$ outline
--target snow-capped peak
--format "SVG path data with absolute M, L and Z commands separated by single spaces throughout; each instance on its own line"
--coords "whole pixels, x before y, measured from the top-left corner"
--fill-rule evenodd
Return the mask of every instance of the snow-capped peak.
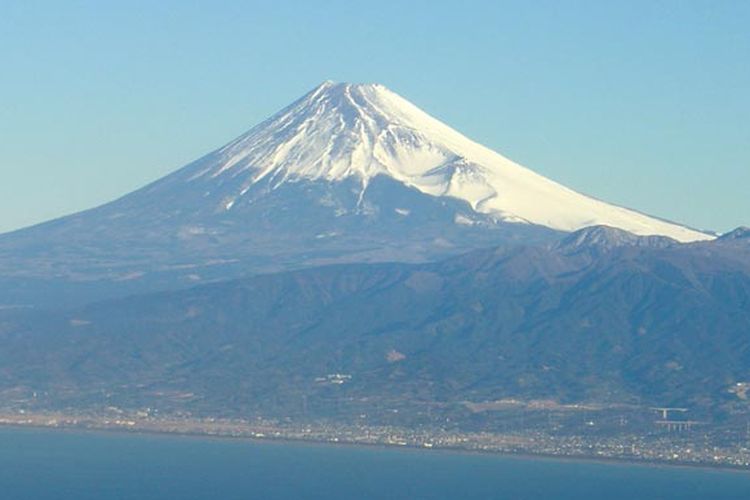
M 450 148 L 468 140 L 380 84 L 349 84 L 326 81 L 298 101 L 218 151 L 223 160 L 198 174 L 214 177 L 227 173 L 250 172 L 254 182 L 270 176 L 277 182 L 298 178 L 338 181 L 355 175 L 365 184 L 376 175 L 385 174 L 408 184 L 427 188 L 426 178 L 446 175 L 432 170 L 459 156 Z M 443 182 L 437 182 L 429 194 L 442 195 Z
M 294 103 L 222 148 L 190 167 L 189 180 L 230 177 L 238 185 L 232 199 L 240 198 L 255 183 L 265 179 L 273 185 L 304 180 L 324 180 L 334 182 L 355 177 L 360 183 L 364 192 L 373 176 L 385 175 L 429 195 L 453 197 L 468 202 L 475 211 L 509 222 L 531 223 L 566 231 L 602 224 L 621 228 L 639 235 L 661 234 L 682 241 L 710 239 L 709 235 L 594 199 L 571 190 L 534 172 L 467 138 L 380 84 L 336 83 L 326 81 Z

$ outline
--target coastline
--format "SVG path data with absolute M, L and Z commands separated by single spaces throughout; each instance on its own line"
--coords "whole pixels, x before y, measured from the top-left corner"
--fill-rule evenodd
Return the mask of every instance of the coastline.
M 519 452 L 481 449 L 458 446 L 421 446 L 417 444 L 400 444 L 381 442 L 366 442 L 341 439 L 333 440 L 284 436 L 268 436 L 236 435 L 224 433 L 142 427 L 121 427 L 78 425 L 47 425 L 39 423 L 10 423 L 0 420 L 0 429 L 9 429 L 51 432 L 61 432 L 77 434 L 126 435 L 150 436 L 170 438 L 183 438 L 207 440 L 246 442 L 262 444 L 357 448 L 420 453 L 425 452 L 490 457 L 534 461 L 539 460 L 566 463 L 582 463 L 618 466 L 677 469 L 696 469 L 712 472 L 750 473 L 750 467 L 725 463 L 711 463 L 589 455 L 542 453 L 525 450 Z

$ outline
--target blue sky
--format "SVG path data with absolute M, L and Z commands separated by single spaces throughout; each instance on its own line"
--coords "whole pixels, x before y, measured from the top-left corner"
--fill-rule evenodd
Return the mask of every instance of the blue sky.
M 750 220 L 750 1 L 531 1 L 393 2 L 323 1 L 227 2 L 215 1 L 109 2 L 4 1 L 0 5 L 0 232 L 101 204 L 159 177 L 232 139 L 324 80 L 382 83 L 468 136 L 541 173 L 584 193 L 697 227 L 724 231 Z

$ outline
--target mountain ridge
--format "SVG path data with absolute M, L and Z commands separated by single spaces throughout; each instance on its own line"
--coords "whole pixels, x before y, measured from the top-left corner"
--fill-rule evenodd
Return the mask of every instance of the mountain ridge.
M 750 308 L 750 248 L 717 241 L 662 246 L 619 240 L 621 244 L 602 253 L 598 241 L 586 241 L 573 253 L 560 245 L 508 246 L 479 250 L 434 263 L 350 263 L 281 272 L 163 292 L 110 300 L 47 314 L 22 311 L 0 311 L 0 363 L 5 369 L 0 391 L 44 394 L 48 405 L 116 404 L 125 407 L 165 407 L 208 414 L 216 409 L 237 415 L 260 413 L 282 415 L 298 411 L 301 396 L 336 398 L 340 403 L 320 406 L 325 412 L 348 407 L 356 417 L 364 405 L 371 412 L 386 398 L 460 405 L 461 401 L 492 401 L 505 398 L 546 399 L 570 403 L 589 402 L 688 406 L 705 414 L 723 415 L 750 408 L 728 389 L 748 382 Z M 352 376 L 334 396 L 315 379 L 335 372 Z M 167 398 L 164 394 L 193 394 L 189 400 Z

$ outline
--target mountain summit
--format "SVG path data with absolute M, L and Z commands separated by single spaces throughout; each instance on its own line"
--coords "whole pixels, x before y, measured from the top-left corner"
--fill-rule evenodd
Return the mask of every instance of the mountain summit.
M 220 202 L 229 210 L 239 202 L 252 184 L 267 179 L 273 187 L 289 181 L 313 180 L 336 181 L 354 178 L 360 187 L 360 197 L 375 176 L 384 175 L 430 196 L 450 197 L 465 201 L 478 213 L 486 214 L 505 222 L 531 223 L 563 231 L 572 231 L 591 225 L 606 225 L 623 229 L 639 235 L 665 235 L 682 242 L 710 239 L 706 234 L 582 195 L 513 162 L 493 151 L 472 141 L 426 113 L 382 85 L 337 83 L 328 80 L 288 107 L 222 148 L 185 170 L 187 180 L 214 179 L 233 187 Z
M 541 176 L 476 143 L 432 117 L 382 85 L 325 82 L 295 102 L 226 145 L 159 180 L 106 205 L 0 236 L 0 304 L 26 302 L 25 297 L 48 297 L 52 300 L 70 299 L 70 282 L 102 297 L 116 288 L 121 293 L 172 287 L 251 274 L 342 262 L 422 262 L 502 243 L 557 240 L 561 233 L 601 224 L 641 235 L 662 235 L 683 242 L 713 238 L 698 231 L 587 197 Z M 38 286 L 56 284 L 40 294 Z

